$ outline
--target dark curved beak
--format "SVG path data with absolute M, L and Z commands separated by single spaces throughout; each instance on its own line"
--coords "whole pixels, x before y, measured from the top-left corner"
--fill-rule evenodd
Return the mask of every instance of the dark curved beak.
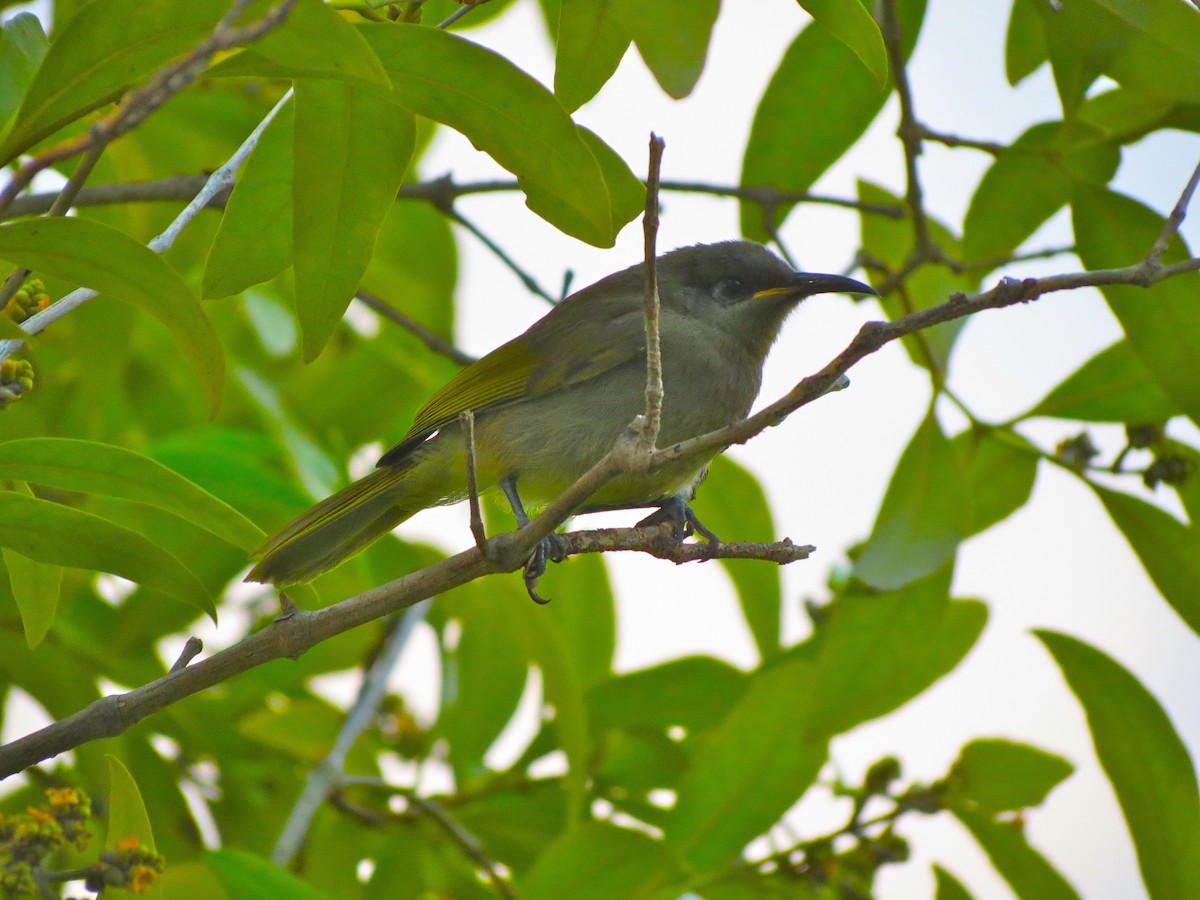
M 867 285 L 845 276 L 829 274 L 805 273 L 796 273 L 794 279 L 790 284 L 757 292 L 754 295 L 756 299 L 775 297 L 801 297 L 824 293 L 840 293 L 877 295 L 876 291 Z

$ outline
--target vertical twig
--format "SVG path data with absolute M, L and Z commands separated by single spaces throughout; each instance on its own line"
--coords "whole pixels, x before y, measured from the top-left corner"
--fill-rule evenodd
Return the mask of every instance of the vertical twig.
M 481 512 L 477 480 L 475 432 L 474 426 L 475 418 L 472 410 L 468 409 L 459 414 L 459 421 L 463 436 L 466 461 L 468 494 L 470 510 L 470 529 L 481 552 L 485 552 L 487 538 Z
M 659 224 L 659 190 L 661 163 L 665 143 L 662 138 L 652 133 L 649 146 L 649 163 L 646 206 L 643 222 L 644 235 L 644 317 L 646 340 L 647 375 L 645 397 L 645 412 L 639 439 L 640 450 L 647 453 L 655 449 L 660 427 L 664 395 L 660 333 L 660 300 L 658 291 L 656 238 Z
M 1153 267 L 1160 266 L 1163 257 L 1171 240 L 1178 232 L 1186 215 L 1188 207 L 1200 181 L 1200 165 L 1197 165 L 1166 221 L 1161 232 L 1152 249 L 1145 260 L 1146 265 Z

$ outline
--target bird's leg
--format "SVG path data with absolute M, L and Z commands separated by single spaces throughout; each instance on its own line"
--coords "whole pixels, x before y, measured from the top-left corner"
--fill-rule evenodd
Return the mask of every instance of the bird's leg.
M 552 534 L 538 542 L 524 566 L 523 577 L 528 594 L 536 603 L 545 604 L 549 602 L 549 598 L 542 598 L 536 593 L 537 580 L 546 572 L 549 561 L 561 562 L 564 557 L 556 535 Z M 500 486 L 509 503 L 517 522 L 519 528 L 523 528 L 530 520 L 525 510 L 517 488 L 517 476 L 513 473 L 500 478 Z
M 720 540 L 717 535 L 703 525 L 682 495 L 677 494 L 661 502 L 658 510 L 637 523 L 637 527 L 657 525 L 667 521 L 672 525 L 674 539 L 680 542 L 693 533 L 700 535 L 713 545 L 719 544 Z

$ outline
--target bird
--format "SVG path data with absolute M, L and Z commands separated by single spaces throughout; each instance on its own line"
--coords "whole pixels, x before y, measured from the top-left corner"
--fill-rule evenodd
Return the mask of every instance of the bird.
M 317 504 L 267 538 L 249 557 L 255 563 L 245 580 L 283 586 L 310 581 L 348 559 L 422 509 L 456 502 L 467 497 L 466 447 L 459 419 L 464 410 L 473 412 L 476 474 L 480 492 L 500 489 L 507 498 L 520 527 L 529 522 L 525 504 L 547 504 L 602 458 L 646 403 L 646 342 L 644 320 L 644 262 L 610 275 L 562 300 L 526 331 L 464 368 L 420 407 L 408 432 L 378 460 L 375 470 Z M 821 293 L 875 294 L 870 287 L 846 276 L 797 272 L 764 246 L 747 240 L 685 246 L 657 257 L 663 397 L 659 446 L 669 446 L 745 419 L 760 390 L 764 363 L 787 317 L 804 298 Z M 641 525 L 669 521 L 678 540 L 694 533 L 715 540 L 689 506 L 712 457 L 615 477 L 590 498 L 581 511 L 657 508 Z M 540 574 L 553 547 L 552 536 L 537 547 L 525 574 Z

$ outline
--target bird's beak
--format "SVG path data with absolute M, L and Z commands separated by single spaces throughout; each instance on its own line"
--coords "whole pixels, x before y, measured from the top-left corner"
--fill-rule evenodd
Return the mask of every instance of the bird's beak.
M 843 293 L 877 295 L 876 291 L 867 285 L 848 277 L 830 274 L 797 273 L 790 284 L 755 292 L 754 299 L 761 299 L 806 296 L 822 293 Z

